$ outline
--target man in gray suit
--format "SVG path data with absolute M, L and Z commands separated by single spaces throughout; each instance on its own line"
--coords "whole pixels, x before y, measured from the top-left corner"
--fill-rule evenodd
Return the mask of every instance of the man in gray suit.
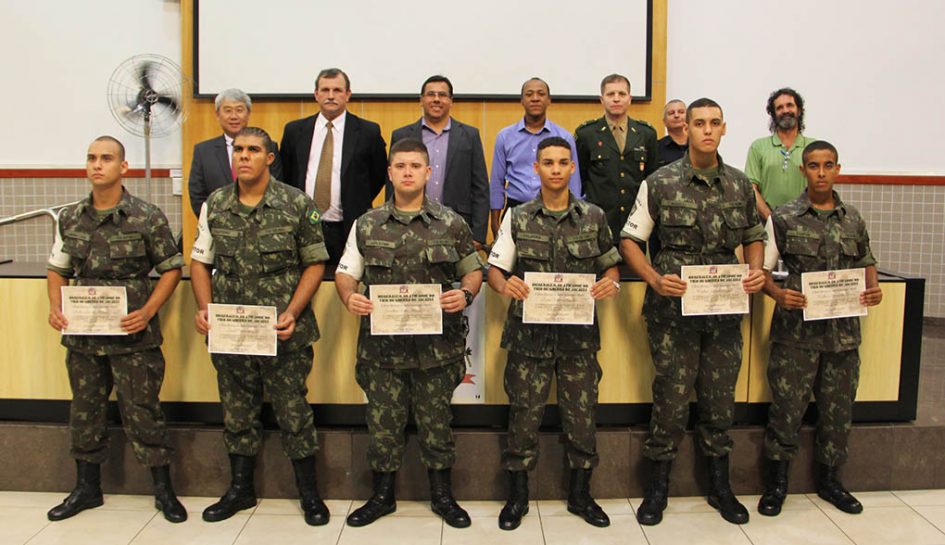
M 422 84 L 420 100 L 424 115 L 416 122 L 397 129 L 392 134 L 392 145 L 403 138 L 414 138 L 422 141 L 428 149 L 432 175 L 426 186 L 426 196 L 449 207 L 462 216 L 471 229 L 477 250 L 485 243 L 489 216 L 489 184 L 479 130 L 450 117 L 453 93 L 453 88 L 449 79 L 440 75 L 433 75 Z M 389 182 L 387 196 L 393 195 Z
M 195 144 L 188 184 L 191 207 L 195 215 L 199 217 L 202 205 L 212 191 L 234 182 L 235 176 L 232 167 L 232 149 L 234 136 L 248 125 L 252 104 L 250 97 L 241 90 L 233 88 L 222 91 L 215 99 L 216 116 L 224 135 Z M 282 180 L 282 166 L 277 145 L 274 141 L 270 150 L 274 153 L 275 159 L 269 168 L 272 177 Z

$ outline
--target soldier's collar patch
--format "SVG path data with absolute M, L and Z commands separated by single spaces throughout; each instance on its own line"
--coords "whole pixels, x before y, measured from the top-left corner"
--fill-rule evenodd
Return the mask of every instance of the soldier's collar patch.
M 317 209 L 313 209 L 309 215 L 308 216 L 309 222 L 314 225 L 319 223 L 321 220 L 321 216 Z

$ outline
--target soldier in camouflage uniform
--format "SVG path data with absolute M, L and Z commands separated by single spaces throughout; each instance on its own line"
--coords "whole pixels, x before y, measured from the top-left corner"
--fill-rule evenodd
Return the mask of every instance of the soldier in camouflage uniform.
M 658 168 L 656 130 L 648 123 L 630 118 L 627 113 L 631 100 L 630 82 L 626 77 L 618 74 L 611 74 L 601 81 L 601 102 L 605 110 L 605 116 L 595 120 L 586 121 L 576 129 L 574 136 L 582 181 L 587 201 L 597 205 L 605 211 L 612 234 L 619 233 L 626 221 L 641 182 Z
M 367 395 L 368 461 L 373 473 L 373 496 L 346 519 L 350 526 L 364 526 L 396 510 L 393 480 L 402 463 L 408 412 L 413 407 L 423 463 L 429 471 L 432 510 L 451 526 L 463 529 L 471 524 L 469 516 L 456 502 L 451 491 L 451 469 L 455 460 L 455 448 L 450 425 L 452 418 L 450 404 L 452 393 L 465 376 L 465 343 L 468 326 L 462 310 L 472 303 L 482 284 L 482 262 L 476 251 L 470 229 L 457 213 L 425 197 L 424 188 L 432 173 L 426 146 L 415 138 L 406 138 L 392 145 L 388 170 L 394 191 L 393 198 L 358 218 L 350 233 L 335 279 L 338 295 L 349 311 L 362 317 L 357 349 L 356 380 Z M 368 287 L 379 284 L 441 284 L 442 335 L 371 335 L 372 300 L 358 291 L 359 282 Z
M 542 183 L 538 197 L 511 210 L 506 214 L 490 256 L 489 285 L 497 292 L 513 299 L 500 343 L 508 352 L 504 383 L 510 402 L 508 444 L 503 457 L 503 466 L 509 472 L 510 492 L 508 500 L 499 517 L 500 529 L 514 530 L 528 511 L 527 472 L 536 466 L 538 451 L 538 432 L 552 377 L 557 379 L 558 404 L 565 434 L 567 458 L 571 469 L 568 510 L 596 526 L 609 526 L 609 518 L 591 497 L 589 488 L 592 471 L 597 465 L 595 413 L 601 370 L 595 354 L 601 348 L 597 321 L 592 325 L 552 325 L 523 323 L 523 302 L 530 290 L 523 280 L 525 272 L 566 273 L 590 273 L 602 276 L 590 292 L 594 299 L 610 298 L 620 290 L 619 275 L 615 266 L 620 262 L 604 213 L 599 207 L 580 200 L 568 190 L 568 181 L 575 168 L 567 141 L 553 136 L 539 143 L 534 167 Z
M 815 454 L 818 467 L 817 490 L 819 496 L 847 513 L 860 513 L 863 507 L 843 486 L 837 478 L 837 469 L 847 458 L 847 443 L 859 373 L 860 321 L 858 317 L 804 321 L 805 296 L 801 291 L 801 274 L 805 272 L 865 268 L 866 289 L 860 296 L 860 303 L 866 306 L 880 304 L 882 297 L 874 258 L 871 252 L 865 221 L 854 207 L 841 201 L 833 186 L 840 169 L 836 148 L 827 142 L 814 141 L 804 148 L 800 169 L 808 182 L 807 191 L 774 211 L 767 223 L 769 242 L 765 253 L 766 293 L 777 301 L 771 327 L 771 350 L 767 373 L 772 396 L 764 444 L 766 463 L 765 490 L 757 508 L 761 514 L 772 516 L 779 514 L 787 492 L 789 462 L 798 451 L 798 433 L 812 392 L 818 407 Z M 776 284 L 770 272 L 781 257 L 789 274 L 782 287 Z
M 128 169 L 123 144 L 108 135 L 92 141 L 87 154 L 87 174 L 92 187 L 91 195 L 77 205 L 61 211 L 55 241 L 48 263 L 49 325 L 67 334 L 68 321 L 61 311 L 61 289 L 74 277 L 78 286 L 124 286 L 129 312 L 120 323 L 127 336 L 62 335 L 62 344 L 68 348 L 66 364 L 73 398 L 70 408 L 71 453 L 77 464 L 77 485 L 70 495 L 47 513 L 50 520 L 61 520 L 104 503 L 100 483 L 100 465 L 107 457 L 106 407 L 111 390 L 115 387 L 123 423 L 137 460 L 150 468 L 154 482 L 155 504 L 169 522 L 183 522 L 188 515 L 178 500 L 171 485 L 169 465 L 172 456 L 159 399 L 165 364 L 161 350 L 162 340 L 158 312 L 179 283 L 183 262 L 166 218 L 159 208 L 130 195 L 123 187 L 122 176 Z M 152 268 L 162 276 L 155 286 L 149 278 Z
M 741 315 L 681 316 L 681 299 L 687 284 L 680 279 L 681 265 L 737 264 L 736 248 L 741 244 L 751 273 L 742 283 L 747 294 L 759 291 L 765 281 L 762 266 L 765 232 L 755 207 L 752 187 L 742 172 L 723 163 L 716 152 L 726 129 L 721 108 L 711 99 L 699 99 L 690 105 L 687 111 L 691 142 L 686 157 L 657 171 L 642 183 L 634 208 L 623 230 L 621 248 L 628 265 L 649 285 L 644 304 L 651 354 L 656 372 L 653 384 L 653 407 L 649 435 L 644 446 L 644 456 L 653 463 L 651 481 L 636 517 L 643 525 L 659 524 L 667 502 L 669 472 L 688 419 L 690 394 L 695 386 L 699 412 L 697 442 L 708 459 L 710 488 L 708 501 L 729 523 L 747 523 L 748 512 L 730 490 L 728 456 L 733 444 L 727 433 L 733 420 L 735 386 L 742 358 Z M 663 245 L 651 265 L 635 243 L 645 241 L 655 229 Z
M 268 395 L 281 431 L 283 450 L 292 462 L 305 520 L 310 525 L 327 524 L 330 514 L 317 493 L 315 471 L 316 434 L 305 382 L 314 361 L 312 345 L 320 336 L 310 302 L 321 281 L 328 256 L 320 226 L 320 214 L 309 196 L 272 178 L 268 169 L 274 158 L 268 134 L 259 128 L 245 127 L 234 140 L 233 160 L 239 181 L 212 193 L 201 210 L 197 238 L 192 251 L 192 284 L 199 311 L 195 319 L 198 332 L 208 334 L 207 304 L 214 303 L 276 306 L 278 316 L 276 325 L 278 342 L 277 357 L 212 354 L 225 419 L 224 442 L 231 461 L 232 483 L 220 501 L 204 509 L 203 519 L 212 522 L 225 520 L 240 510 L 256 506 L 253 478 L 255 459 L 262 441 L 261 411 L 264 390 Z M 210 265 L 216 268 L 211 280 Z

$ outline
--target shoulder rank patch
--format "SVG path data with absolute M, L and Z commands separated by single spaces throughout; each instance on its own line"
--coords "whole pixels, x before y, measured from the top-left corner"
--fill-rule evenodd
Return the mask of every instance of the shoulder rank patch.
M 321 219 L 321 216 L 317 209 L 313 209 L 309 215 L 308 216 L 309 222 L 314 225 L 315 224 L 319 223 Z

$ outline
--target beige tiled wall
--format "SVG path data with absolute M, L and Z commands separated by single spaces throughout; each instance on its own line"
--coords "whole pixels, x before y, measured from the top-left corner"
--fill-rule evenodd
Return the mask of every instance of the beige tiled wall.
M 925 316 L 945 317 L 945 186 L 913 186 L 844 184 L 837 187 L 843 199 L 859 208 L 869 224 L 873 249 L 882 269 L 927 278 Z M 70 202 L 84 197 L 88 190 L 86 179 L 0 179 L 0 218 L 37 208 Z M 10 226 L 0 227 L 0 259 L 11 258 L 20 261 L 44 261 L 52 240 L 52 222 L 46 218 L 38 218 Z M 175 234 L 181 230 L 181 197 L 172 195 L 170 178 L 154 180 L 153 201 L 164 210 Z M 125 180 L 130 192 L 142 198 L 148 198 L 143 179 Z
M 31 178 L 27 179 L 0 179 L 0 218 L 38 209 L 72 202 L 83 198 L 90 192 L 87 179 L 53 179 Z M 0 227 L 0 260 L 13 259 L 17 261 L 44 262 L 53 241 L 53 221 L 47 216 L 43 216 Z M 175 236 L 181 231 L 181 197 L 171 194 L 172 182 L 170 178 L 153 179 L 150 199 L 165 212 Z M 148 199 L 148 191 L 144 179 L 125 179 L 125 185 L 130 193 L 138 197 Z

